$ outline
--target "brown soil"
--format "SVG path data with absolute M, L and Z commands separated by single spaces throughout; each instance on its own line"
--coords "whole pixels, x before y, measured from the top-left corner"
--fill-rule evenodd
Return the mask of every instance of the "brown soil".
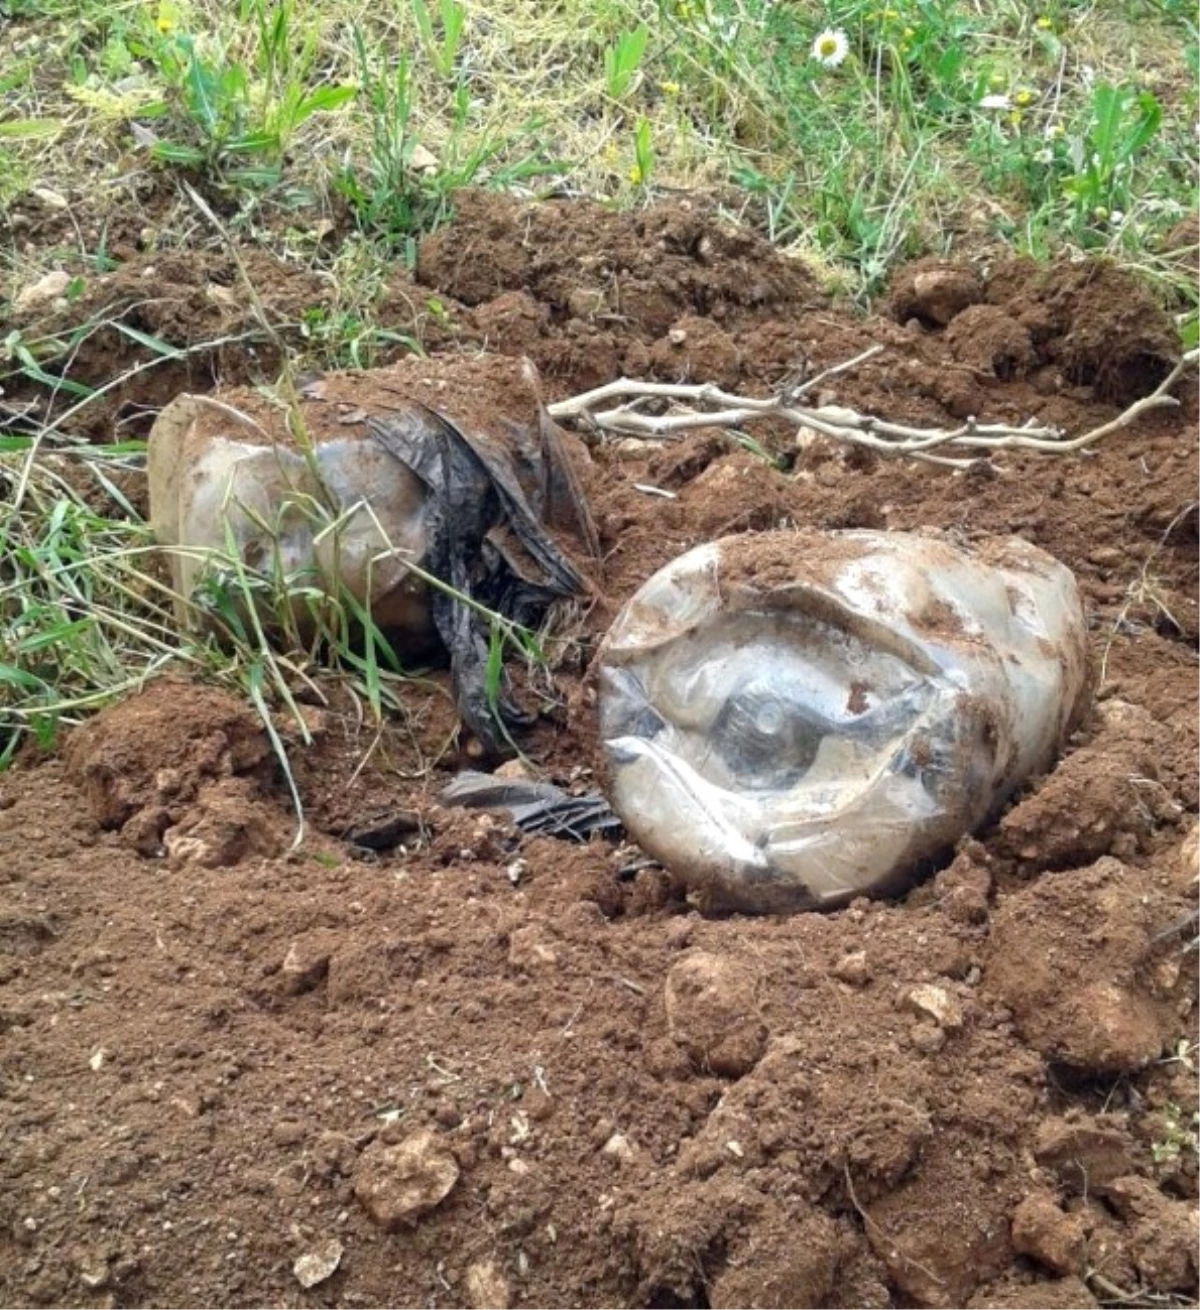
M 745 529 L 863 526 L 1025 536 L 1076 570 L 1091 613 L 1099 704 L 1062 763 L 905 900 L 787 918 L 702 918 L 632 848 L 525 838 L 486 816 L 439 808 L 436 793 L 466 756 L 442 680 L 414 686 L 407 717 L 378 736 L 343 704 L 304 708 L 313 746 L 282 719 L 309 827 L 297 847 L 283 779 L 253 712 L 210 688 L 168 677 L 91 720 L 54 756 L 27 751 L 0 781 L 0 1133 L 0 1302 L 14 1304 L 1003 1306 L 1184 1303 L 1196 1296 L 1194 1082 L 1196 953 L 1181 950 L 1196 875 L 1197 569 L 1195 395 L 1106 440 L 1089 459 L 1006 455 L 999 470 L 958 474 L 774 435 L 785 472 L 708 431 L 670 445 L 592 441 L 590 489 L 605 556 L 600 599 L 583 615 L 582 651 L 557 670 L 559 693 L 526 748 L 553 781 L 586 789 L 596 753 L 587 657 L 618 606 L 657 567 L 699 541 Z M 823 300 L 805 273 L 690 203 L 631 218 L 557 203 L 529 211 L 491 199 L 464 203 L 458 226 L 424 243 L 414 303 L 441 296 L 465 344 L 534 358 L 550 400 L 622 374 L 713 379 L 753 389 L 820 369 L 878 341 L 885 353 L 826 386 L 820 398 L 908 421 L 1039 419 L 1078 429 L 1159 375 L 1171 352 L 1163 322 L 1112 269 L 1009 267 L 941 292 L 937 314 L 856 320 Z M 311 292 L 283 267 L 268 303 Z M 167 393 L 131 380 L 124 403 L 159 405 Z M 180 309 L 173 344 L 208 338 Z M 671 501 L 637 491 L 635 482 L 669 487 Z

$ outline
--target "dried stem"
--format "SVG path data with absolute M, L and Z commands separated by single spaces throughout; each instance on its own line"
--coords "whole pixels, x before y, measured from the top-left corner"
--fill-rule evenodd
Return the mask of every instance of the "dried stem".
M 753 421 L 774 418 L 888 456 L 903 456 L 963 469 L 999 450 L 1021 449 L 1057 454 L 1077 453 L 1154 409 L 1179 405 L 1169 391 L 1188 368 L 1200 361 L 1200 349 L 1189 350 L 1154 391 L 1105 424 L 1069 439 L 1061 429 L 1029 422 L 1021 427 L 979 423 L 973 416 L 954 429 L 918 428 L 867 415 L 843 406 L 809 407 L 796 403 L 824 379 L 850 370 L 883 350 L 876 345 L 849 360 L 827 369 L 798 387 L 786 387 L 769 398 L 753 398 L 730 393 L 710 384 L 671 384 L 622 379 L 550 406 L 549 415 L 557 421 L 572 422 L 609 434 L 628 434 L 664 440 L 701 427 L 742 428 Z M 646 413 L 644 407 L 647 401 L 670 401 L 673 407 L 665 414 Z M 623 403 L 607 408 L 601 407 L 617 399 Z

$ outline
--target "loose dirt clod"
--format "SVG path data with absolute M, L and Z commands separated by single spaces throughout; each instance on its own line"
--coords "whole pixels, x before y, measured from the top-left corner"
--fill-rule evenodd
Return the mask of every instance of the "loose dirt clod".
M 370 1145 L 360 1157 L 353 1176 L 354 1193 L 374 1222 L 388 1231 L 395 1231 L 414 1223 L 444 1200 L 458 1181 L 460 1171 L 456 1159 L 439 1136 L 429 1129 L 421 1129 L 394 1146 L 378 1141 Z
M 753 1068 L 766 1048 L 767 1030 L 759 1015 L 754 974 L 743 963 L 703 952 L 693 952 L 672 966 L 666 978 L 665 1000 L 668 1029 L 673 1039 L 686 1050 L 698 1067 L 728 1077 L 738 1078 Z
M 994 916 L 990 966 L 985 970 L 989 987 L 1012 1009 L 1019 1031 L 1046 1057 L 1095 1074 L 1123 1073 L 1140 1068 L 1159 1055 L 1178 1021 L 1172 1007 L 1153 991 L 1149 977 L 1152 930 L 1150 894 L 1137 895 L 1124 866 L 1108 856 L 1087 870 L 1058 874 L 1010 898 Z
M 474 1263 L 468 1268 L 464 1280 L 467 1304 L 474 1310 L 507 1310 L 511 1304 L 512 1294 L 508 1281 L 495 1263 L 491 1260 Z
M 1058 1205 L 1052 1193 L 1038 1192 L 1025 1197 L 1012 1214 L 1012 1237 L 1014 1249 L 1020 1254 L 1030 1256 L 1052 1272 L 1061 1275 L 1082 1273 L 1086 1255 L 1087 1225 L 1081 1214 L 1068 1215 Z
M 1123 1124 L 1113 1115 L 1097 1116 L 1077 1115 L 1072 1118 L 1049 1118 L 1040 1125 L 1035 1139 L 1034 1152 L 1038 1163 L 1052 1170 L 1064 1186 L 1079 1193 L 1094 1191 L 1128 1172 L 1133 1152 L 1133 1145 Z
M 934 259 L 917 261 L 900 272 L 894 281 L 891 292 L 891 311 L 898 321 L 905 322 L 915 317 L 931 325 L 943 327 L 952 322 L 961 312 L 983 299 L 983 287 L 977 273 L 970 267 L 962 264 Z

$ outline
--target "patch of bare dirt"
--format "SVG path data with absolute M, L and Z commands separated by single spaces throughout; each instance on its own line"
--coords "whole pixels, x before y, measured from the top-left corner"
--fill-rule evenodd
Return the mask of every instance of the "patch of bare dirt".
M 780 468 L 708 431 L 669 445 L 593 443 L 588 485 L 605 555 L 598 601 L 582 616 L 581 649 L 525 745 L 537 767 L 566 788 L 589 787 L 596 743 L 586 659 L 618 606 L 655 568 L 704 539 L 740 530 L 863 525 L 1026 536 L 1075 570 L 1089 606 L 1099 702 L 1060 765 L 904 899 L 787 918 L 702 918 L 627 847 L 526 837 L 489 816 L 439 807 L 438 790 L 467 761 L 442 674 L 413 689 L 406 715 L 378 736 L 348 705 L 305 706 L 312 746 L 282 720 L 309 827 L 299 847 L 279 766 L 248 708 L 194 681 L 162 680 L 93 719 L 55 756 L 26 755 L 0 782 L 0 1197 L 0 1300 L 7 1304 L 974 1306 L 1162 1304 L 1195 1296 L 1195 1077 L 1178 1046 L 1196 1036 L 1196 954 L 1180 949 L 1195 891 L 1197 704 L 1194 396 L 1181 414 L 1163 413 L 1109 439 L 1087 460 L 1007 455 L 994 475 L 960 474 L 772 437 Z M 918 421 L 1040 418 L 1073 426 L 1112 415 L 1104 397 L 1156 375 L 1149 318 L 1127 337 L 1129 354 L 1093 354 L 1075 309 L 1085 273 L 983 277 L 926 324 L 854 319 L 821 301 L 807 276 L 747 237 L 716 234 L 700 208 L 624 217 L 553 204 L 541 218 L 501 204 L 471 209 L 423 250 L 419 273 L 429 291 L 463 301 L 464 338 L 482 319 L 524 326 L 488 344 L 535 358 L 555 395 L 629 370 L 765 386 L 882 341 L 886 353 L 830 385 L 828 400 Z M 963 344 L 1017 304 L 1039 365 L 997 366 Z M 353 387 L 325 378 L 332 423 Z M 657 481 L 677 498 L 650 497 L 633 484 Z

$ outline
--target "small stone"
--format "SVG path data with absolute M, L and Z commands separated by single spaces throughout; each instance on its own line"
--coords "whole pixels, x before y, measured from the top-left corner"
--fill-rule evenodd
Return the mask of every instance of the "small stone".
M 208 300 L 224 309 L 234 309 L 239 305 L 238 293 L 231 288 L 210 282 L 205 289 L 205 295 Z
M 473 1310 L 508 1310 L 511 1304 L 511 1292 L 508 1282 L 494 1262 L 489 1260 L 473 1263 L 467 1270 L 463 1281 L 467 1304 Z
M 625 437 L 614 442 L 611 448 L 614 455 L 620 460 L 638 460 L 648 458 L 653 452 L 655 448 L 653 443 L 635 437 Z
M 557 968 L 558 954 L 546 938 L 542 929 L 534 924 L 516 930 L 511 934 L 508 961 L 511 966 L 527 973 L 553 972 Z
M 924 320 L 944 327 L 963 310 L 981 299 L 982 291 L 979 281 L 969 270 L 953 266 L 922 270 L 913 276 L 911 310 Z
M 962 1027 L 963 1021 L 962 1008 L 956 997 L 945 988 L 933 985 L 921 985 L 910 989 L 905 998 L 905 1003 L 909 1009 L 922 1018 L 928 1018 L 944 1029 L 955 1030 Z
M 576 287 L 569 292 L 566 299 L 568 309 L 572 317 L 578 319 L 588 319 L 605 309 L 605 297 L 602 290 L 595 288 Z
M 426 1128 L 410 1135 L 397 1145 L 388 1145 L 377 1139 L 364 1150 L 354 1171 L 353 1184 L 356 1197 L 376 1224 L 390 1232 L 414 1225 L 419 1218 L 440 1204 L 451 1192 L 460 1176 L 458 1163 L 445 1141 L 434 1130 Z
M 738 1078 L 753 1068 L 765 1051 L 768 1031 L 759 1014 L 755 976 L 743 961 L 694 950 L 673 964 L 666 977 L 665 998 L 668 1031 L 673 1040 L 687 1051 L 694 1065 L 721 1076 Z
M 107 1260 L 99 1257 L 83 1259 L 79 1265 L 79 1277 L 84 1286 L 94 1291 L 103 1289 L 109 1282 L 111 1274 Z
M 622 1133 L 613 1133 L 606 1141 L 601 1149 L 602 1153 L 624 1163 L 633 1159 L 635 1155 L 634 1148 L 628 1139 Z
M 295 995 L 311 990 L 320 984 L 326 977 L 332 952 L 332 944 L 325 933 L 314 933 L 295 940 L 290 945 L 281 967 L 283 990 L 290 995 Z
M 69 208 L 69 200 L 59 192 L 50 188 L 39 186 L 30 187 L 30 194 L 40 201 L 46 208 L 58 211 L 64 211 Z
M 795 450 L 800 454 L 806 454 L 815 447 L 828 444 L 830 439 L 827 435 L 807 425 L 801 425 L 797 430 L 794 442 Z
M 1086 1220 L 1082 1214 L 1067 1215 L 1058 1205 L 1052 1193 L 1038 1192 L 1025 1197 L 1016 1208 L 1012 1216 L 1011 1231 L 1013 1246 L 1017 1253 L 1029 1256 L 1055 1273 L 1062 1275 L 1082 1273 L 1087 1243 Z
M 844 956 L 833 966 L 833 974 L 840 980 L 854 986 L 864 986 L 870 981 L 873 975 L 866 952 L 860 949 Z
M 297 1145 L 304 1141 L 306 1134 L 305 1125 L 295 1120 L 282 1120 L 274 1124 L 271 1129 L 271 1138 L 278 1145 L 289 1147 Z
M 330 1277 L 339 1266 L 343 1253 L 343 1245 L 336 1239 L 328 1239 L 297 1258 L 293 1265 L 293 1271 L 297 1280 L 303 1288 L 308 1289 L 318 1285 Z
M 1174 887 L 1185 894 L 1194 891 L 1195 885 L 1200 878 L 1200 825 L 1193 825 L 1179 847 L 1172 879 Z
M 1127 557 L 1126 553 L 1116 547 L 1110 546 L 1098 546 L 1089 552 L 1088 559 L 1090 563 L 1101 567 L 1117 565 L 1123 562 Z
M 50 272 L 20 291 L 13 302 L 13 311 L 19 315 L 41 307 L 51 302 L 65 293 L 70 283 L 70 275 L 63 270 L 59 269 Z
M 415 171 L 425 173 L 437 172 L 439 165 L 438 158 L 427 148 L 418 142 L 413 147 L 409 160 L 410 167 Z
M 520 757 L 500 763 L 493 771 L 493 776 L 508 781 L 527 781 L 532 779 L 533 775 L 525 762 Z

